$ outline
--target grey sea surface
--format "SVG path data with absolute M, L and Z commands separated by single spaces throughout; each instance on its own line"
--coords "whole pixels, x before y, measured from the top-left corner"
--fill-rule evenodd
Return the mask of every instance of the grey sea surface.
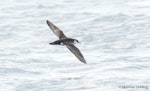
M 150 0 L 0 0 L 0 70 L 0 91 L 149 91 L 150 89 Z M 49 45 L 50 42 L 58 39 L 49 28 L 46 23 L 46 19 L 52 22 L 56 25 L 69 37 L 77 39 L 82 43 L 80 44 L 75 44 L 82 52 L 88 64 L 81 63 L 65 46 L 59 46 Z

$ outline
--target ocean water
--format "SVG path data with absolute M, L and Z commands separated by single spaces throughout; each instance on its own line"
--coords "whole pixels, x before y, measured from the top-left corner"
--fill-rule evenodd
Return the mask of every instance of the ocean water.
M 150 89 L 150 0 L 54 0 L 0 0 L 0 70 L 0 91 L 149 91 Z M 82 44 L 75 44 L 82 52 L 88 64 L 81 63 L 65 46 L 54 46 L 48 44 L 51 42 L 58 39 L 49 28 L 46 23 L 46 19 L 52 22 L 56 25 L 69 37 L 78 39 Z

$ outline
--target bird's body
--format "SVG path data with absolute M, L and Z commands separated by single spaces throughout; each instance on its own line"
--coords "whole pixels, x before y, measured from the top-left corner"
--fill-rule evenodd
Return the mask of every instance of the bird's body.
M 64 45 L 78 58 L 81 62 L 86 63 L 86 61 L 78 48 L 74 46 L 74 42 L 80 42 L 76 39 L 74 39 L 66 37 L 62 31 L 56 26 L 52 23 L 47 20 L 47 23 L 48 25 L 57 37 L 59 37 L 59 40 L 57 40 L 53 42 L 49 43 L 52 45 L 59 45 L 63 44 Z
M 60 39 L 50 43 L 52 45 L 59 45 L 63 44 L 66 45 L 66 42 L 75 43 L 76 39 L 68 38 L 63 38 L 61 39 Z

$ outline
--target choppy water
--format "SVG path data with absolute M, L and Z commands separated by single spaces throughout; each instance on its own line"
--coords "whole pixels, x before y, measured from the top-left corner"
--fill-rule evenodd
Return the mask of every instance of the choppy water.
M 150 0 L 54 0 L 1 0 L 0 5 L 0 91 L 149 91 L 150 89 Z M 75 44 L 82 52 L 88 64 L 86 65 L 77 60 L 73 54 L 71 54 L 65 46 L 49 46 L 49 42 L 56 40 L 57 38 L 48 27 L 46 24 L 47 19 L 60 27 L 68 37 L 77 38 L 82 44 Z

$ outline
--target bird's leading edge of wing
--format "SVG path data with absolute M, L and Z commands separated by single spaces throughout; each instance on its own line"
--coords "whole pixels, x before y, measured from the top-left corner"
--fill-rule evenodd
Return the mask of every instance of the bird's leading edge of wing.
M 49 21 L 47 19 L 47 23 L 48 25 L 57 37 L 59 37 L 59 39 L 63 38 L 67 38 L 61 30 L 55 25 Z

